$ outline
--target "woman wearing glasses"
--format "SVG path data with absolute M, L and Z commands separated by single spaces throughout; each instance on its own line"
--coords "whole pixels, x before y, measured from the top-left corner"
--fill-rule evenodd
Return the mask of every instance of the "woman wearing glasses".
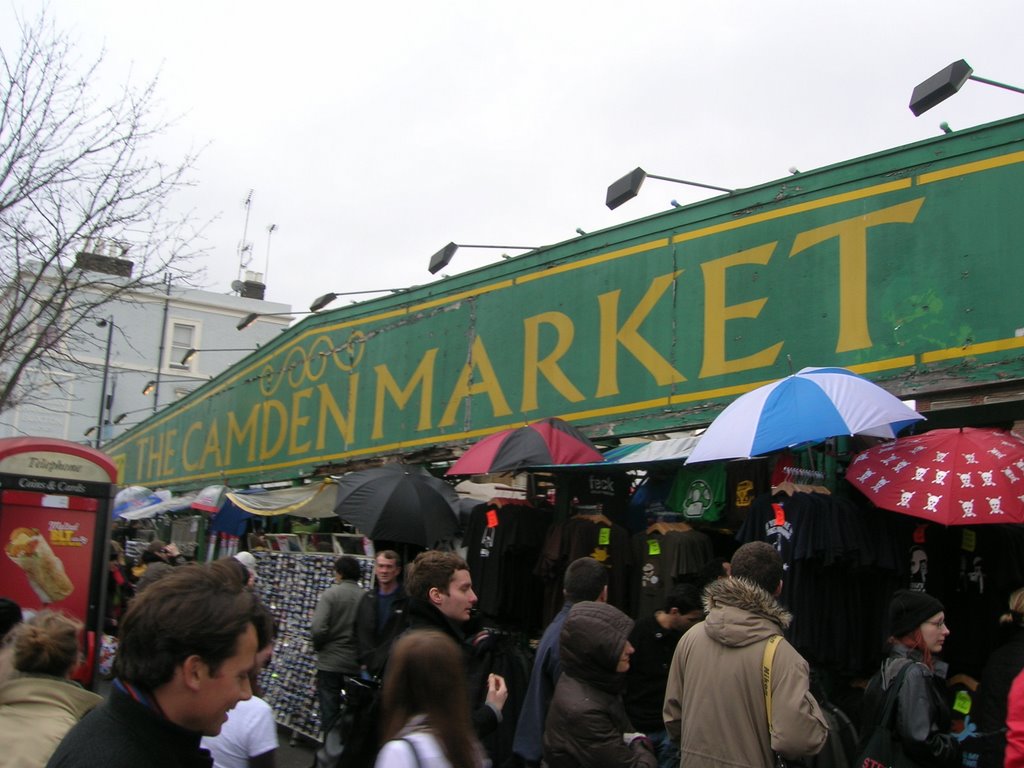
M 944 607 L 938 600 L 924 592 L 901 590 L 894 594 L 889 607 L 890 632 L 888 655 L 866 688 L 863 707 L 862 741 L 866 741 L 881 722 L 886 703 L 891 695 L 897 698 L 891 726 L 905 756 L 912 764 L 932 768 L 952 768 L 961 764 L 958 740 L 950 733 L 951 715 L 942 693 L 947 664 L 936 658 L 950 632 L 945 623 Z

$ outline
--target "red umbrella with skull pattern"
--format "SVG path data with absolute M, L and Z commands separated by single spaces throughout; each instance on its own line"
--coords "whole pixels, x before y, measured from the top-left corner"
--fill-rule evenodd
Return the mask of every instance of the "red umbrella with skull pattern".
M 859 453 L 850 464 L 846 476 L 847 480 L 861 491 L 878 507 L 945 525 L 968 525 L 1024 522 L 1024 439 L 1011 432 L 997 429 L 960 428 L 956 429 L 940 429 L 878 445 Z

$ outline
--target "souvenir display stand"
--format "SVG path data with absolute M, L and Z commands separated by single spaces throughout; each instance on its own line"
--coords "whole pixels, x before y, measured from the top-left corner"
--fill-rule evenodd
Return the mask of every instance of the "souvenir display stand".
M 260 682 L 263 689 L 263 698 L 271 705 L 277 722 L 300 734 L 316 740 L 321 740 L 320 712 L 316 693 L 316 656 L 310 637 L 311 620 L 319 596 L 334 583 L 334 562 L 338 555 L 333 553 L 286 551 L 253 551 L 257 565 L 257 589 L 261 598 L 270 608 L 278 623 L 278 630 L 272 662 L 261 674 Z M 373 583 L 373 556 L 359 554 L 361 569 L 360 585 L 368 589 Z M 355 538 L 362 542 L 363 536 L 340 535 L 345 541 L 336 542 L 339 553 L 352 548 Z

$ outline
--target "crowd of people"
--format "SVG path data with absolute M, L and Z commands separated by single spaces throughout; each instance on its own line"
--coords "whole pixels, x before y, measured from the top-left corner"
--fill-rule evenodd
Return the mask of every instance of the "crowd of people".
M 398 554 L 388 549 L 376 554 L 374 588 L 361 588 L 359 562 L 349 555 L 335 561 L 336 584 L 322 594 L 313 614 L 311 636 L 317 655 L 317 693 L 326 730 L 343 734 L 335 752 L 318 752 L 318 766 L 375 765 L 379 768 L 483 768 L 492 764 L 484 740 L 512 715 L 516 724 L 512 745 L 517 765 L 557 768 L 773 766 L 818 755 L 830 737 L 829 722 L 812 691 L 809 665 L 784 637 L 792 616 L 779 601 L 785 573 L 779 553 L 767 542 L 744 543 L 701 587 L 686 583 L 672 589 L 662 608 L 635 621 L 607 602 L 608 580 L 606 566 L 589 556 L 571 562 L 564 576 L 564 606 L 541 636 L 520 711 L 510 714 L 507 681 L 480 665 L 480 645 L 489 642 L 472 621 L 477 600 L 467 562 L 452 552 L 424 551 L 404 571 Z M 278 742 L 272 710 L 259 696 L 258 673 L 272 659 L 275 619 L 254 590 L 255 562 L 242 556 L 178 568 L 174 549 L 158 541 L 146 570 L 150 575 L 116 616 L 119 640 L 111 692 L 105 700 L 68 679 L 79 661 L 82 624 L 57 611 L 41 610 L 25 620 L 12 602 L 0 598 L 0 735 L 0 766 L 201 766 L 273 768 Z M 976 699 L 978 705 L 959 734 L 954 733 L 940 656 L 950 631 L 942 603 L 924 591 L 899 590 L 890 600 L 888 653 L 864 691 L 857 765 L 964 766 L 965 736 L 986 739 L 973 764 L 1024 768 L 1024 592 L 1023 588 L 1012 594 L 1005 619 L 1013 635 L 988 661 Z M 382 679 L 379 696 L 352 702 L 354 687 L 370 688 Z

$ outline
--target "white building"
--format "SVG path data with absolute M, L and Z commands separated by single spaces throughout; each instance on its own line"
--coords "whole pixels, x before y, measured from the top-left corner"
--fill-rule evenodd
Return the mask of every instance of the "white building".
M 238 293 L 182 289 L 171 286 L 133 293 L 129 299 L 104 304 L 93 321 L 80 323 L 82 330 L 88 329 L 93 338 L 74 351 L 74 362 L 56 374 L 61 384 L 40 383 L 27 401 L 0 414 L 0 437 L 34 436 L 59 438 L 101 447 L 105 442 L 178 399 L 278 335 L 294 318 L 289 305 L 262 300 L 264 287 L 260 273 L 247 273 Z M 85 261 L 90 269 L 105 272 L 103 256 Z M 241 331 L 238 327 L 250 313 L 259 316 Z

